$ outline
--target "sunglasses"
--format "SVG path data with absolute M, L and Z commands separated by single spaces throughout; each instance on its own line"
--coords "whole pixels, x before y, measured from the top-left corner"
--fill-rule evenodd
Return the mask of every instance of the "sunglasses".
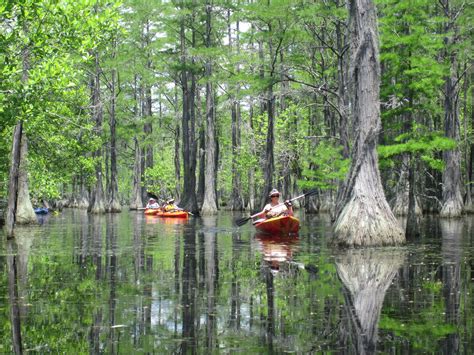
M 278 197 L 280 196 L 278 195 L 274 195 L 270 196 L 271 198 Z

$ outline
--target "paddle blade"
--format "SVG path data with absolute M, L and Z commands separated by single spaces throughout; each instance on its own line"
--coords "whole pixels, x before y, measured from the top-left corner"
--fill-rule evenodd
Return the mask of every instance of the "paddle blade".
M 311 190 L 304 194 L 305 196 L 306 197 L 314 195 L 318 193 L 318 190 L 316 189 L 312 190 Z
M 247 221 L 251 219 L 251 217 L 247 217 L 243 218 L 240 218 L 235 221 L 235 224 L 240 227 L 241 226 L 247 223 Z

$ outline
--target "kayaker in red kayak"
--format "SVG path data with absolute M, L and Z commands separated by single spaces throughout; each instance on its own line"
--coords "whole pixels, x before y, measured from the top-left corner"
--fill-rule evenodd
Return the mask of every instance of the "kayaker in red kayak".
M 253 223 L 256 224 L 268 219 L 284 215 L 289 216 L 293 216 L 293 211 L 291 202 L 287 200 L 281 206 L 275 207 L 280 204 L 279 200 L 280 196 L 280 192 L 276 189 L 272 189 L 269 195 L 270 201 L 258 215 L 259 219 L 254 221 Z
M 174 204 L 174 198 L 169 198 L 171 199 L 168 199 L 164 208 L 165 213 L 166 212 L 183 211 L 183 209 Z

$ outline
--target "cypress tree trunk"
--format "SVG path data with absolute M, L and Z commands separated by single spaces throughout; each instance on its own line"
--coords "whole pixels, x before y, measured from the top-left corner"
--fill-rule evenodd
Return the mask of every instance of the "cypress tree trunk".
M 466 171 L 465 180 L 466 192 L 465 203 L 464 208 L 465 212 L 473 212 L 473 206 L 471 193 L 472 189 L 470 184 L 471 178 L 471 174 L 472 166 L 470 160 L 470 149 L 471 145 L 469 144 L 468 135 L 468 111 L 467 106 L 469 87 L 470 82 L 467 76 L 467 62 L 464 66 L 464 71 L 466 72 L 466 76 L 464 80 L 463 99 L 463 112 L 464 122 L 465 160 Z M 474 95 L 474 90 L 471 90 L 473 97 Z M 474 106 L 472 110 L 474 113 Z
M 474 206 L 472 200 L 471 194 L 472 188 L 470 185 L 473 179 L 474 147 L 474 143 L 471 143 L 468 148 L 469 156 L 467 159 L 467 171 L 469 187 L 467 191 L 469 195 L 466 200 L 471 202 L 466 204 L 469 208 L 469 212 L 474 212 Z M 471 90 L 471 126 L 474 127 L 474 90 Z M 472 70 L 471 75 L 471 83 L 474 83 L 474 70 Z M 464 117 L 467 121 L 467 112 Z
M 251 212 L 256 208 L 255 203 L 256 203 L 255 184 L 255 167 L 252 166 L 249 171 L 248 175 L 249 185 L 249 192 L 248 208 Z M 253 156 L 256 156 L 256 145 L 254 131 L 253 118 L 253 114 L 254 110 L 252 104 L 250 104 L 249 115 L 249 123 L 251 134 L 250 140 L 251 152 Z
M 110 186 L 109 197 L 108 210 L 111 212 L 121 212 L 121 206 L 118 194 L 117 167 L 117 160 L 116 137 L 116 117 L 115 113 L 116 103 L 116 88 L 117 80 L 116 78 L 117 72 L 115 68 L 112 69 L 110 87 L 111 91 L 110 114 L 109 120 L 110 132 Z
M 103 109 L 100 94 L 100 73 L 98 53 L 95 53 L 95 72 L 91 81 L 92 97 L 92 115 L 95 122 L 95 131 L 98 136 L 100 136 L 102 132 Z M 98 148 L 93 154 L 93 156 L 96 160 L 95 167 L 96 185 L 92 192 L 92 199 L 88 209 L 89 213 L 105 213 L 104 194 L 102 178 L 102 155 L 101 148 Z
M 445 135 L 458 143 L 460 139 L 459 104 L 459 87 L 456 73 L 457 67 L 457 51 L 456 47 L 458 34 L 457 28 L 453 28 L 455 25 L 455 17 L 459 14 L 451 9 L 449 0 L 442 0 L 441 3 L 447 16 L 445 30 L 446 34 L 445 43 L 449 57 L 450 65 L 450 73 L 445 80 L 445 96 L 444 100 L 445 118 Z M 443 189 L 443 205 L 439 215 L 442 217 L 457 217 L 461 216 L 463 209 L 463 201 L 461 191 L 461 170 L 460 166 L 461 160 L 461 153 L 457 147 L 452 150 L 443 152 L 443 159 L 445 163 L 445 168 L 442 175 Z M 452 37 L 448 37 L 448 32 L 455 31 Z
M 409 175 L 410 163 L 413 158 L 410 159 L 409 154 L 404 154 L 402 158 L 402 162 L 400 170 L 400 174 L 399 179 L 397 183 L 396 190 L 395 202 L 393 204 L 393 213 L 398 216 L 405 216 L 409 214 L 409 196 L 411 187 L 409 180 Z M 415 205 L 414 213 L 419 216 L 422 215 L 422 210 L 417 201 L 416 197 L 414 201 Z
M 9 179 L 8 197 L 8 201 L 6 217 L 6 230 L 8 238 L 13 236 L 13 228 L 16 223 L 20 224 L 37 223 L 36 217 L 29 195 L 27 161 L 27 137 L 24 131 L 22 119 L 16 125 L 13 135 L 11 155 L 11 163 Z M 22 59 L 22 71 L 21 82 L 26 85 L 29 77 L 30 61 L 30 48 L 26 45 L 22 49 L 21 53 Z M 24 21 L 22 25 L 25 36 L 27 36 L 29 31 L 27 20 L 21 17 L 20 21 Z
M 12 237 L 14 233 L 13 229 L 15 224 L 20 224 L 37 223 L 36 216 L 29 197 L 27 169 L 27 141 L 26 136 L 23 132 L 23 122 L 19 121 L 14 130 L 12 146 L 8 196 L 8 202 L 6 216 L 6 228 L 7 236 Z
M 175 88 L 175 98 L 174 98 L 176 113 L 175 132 L 174 143 L 175 141 L 174 152 L 174 158 L 175 180 L 175 198 L 178 199 L 180 198 L 181 186 L 181 173 L 180 150 L 180 121 L 178 109 L 178 103 L 177 92 Z
M 130 205 L 130 209 L 137 209 L 142 207 L 143 205 L 141 190 L 141 177 L 142 173 L 141 168 L 141 149 L 138 142 L 138 140 L 135 136 L 134 140 L 135 142 L 135 158 L 133 176 L 133 182 L 131 202 Z
M 244 206 L 242 195 L 241 177 L 238 165 L 238 157 L 240 153 L 241 137 L 241 116 L 240 103 L 236 97 L 239 95 L 239 84 L 236 84 L 234 90 L 236 91 L 230 96 L 231 106 L 232 130 L 232 182 L 231 205 L 231 210 L 238 211 L 243 210 Z M 237 19 L 236 26 L 236 32 L 235 47 L 238 56 L 240 53 L 240 45 L 239 22 Z M 229 47 L 232 52 L 232 40 L 230 20 L 230 11 L 228 11 L 228 28 Z M 236 72 L 240 74 L 240 67 L 238 63 L 236 66 Z
M 84 182 L 84 178 L 83 173 L 81 173 L 80 180 L 80 196 L 77 207 L 80 209 L 88 209 L 89 205 L 89 193 L 87 188 Z
M 211 81 L 212 70 L 211 59 L 207 59 L 205 66 L 205 75 L 207 79 L 206 86 L 206 161 L 205 172 L 204 199 L 201 211 L 202 214 L 214 214 L 217 212 L 216 195 L 216 178 L 215 180 L 217 166 L 216 163 L 216 141 L 215 137 L 216 131 L 215 125 L 214 96 L 213 87 Z M 211 48 L 211 37 L 212 25 L 211 20 L 212 8 L 208 0 L 206 3 L 206 48 Z
M 18 189 L 16 207 L 16 211 L 15 224 L 22 224 L 37 223 L 36 217 L 29 195 L 28 170 L 28 164 L 27 160 L 28 152 L 27 136 L 23 132 L 20 146 L 20 160 L 18 174 Z
M 351 97 L 353 112 L 354 129 L 357 133 L 353 148 L 351 168 L 342 188 L 339 192 L 336 207 L 336 215 L 334 244 L 350 246 L 391 245 L 402 244 L 405 240 L 404 233 L 390 209 L 385 197 L 378 168 L 378 158 L 376 148 L 378 135 L 380 130 L 379 94 L 380 74 L 377 20 L 375 8 L 372 0 L 351 0 L 349 6 L 351 25 L 351 66 L 350 70 L 353 89 Z
M 199 142 L 200 147 L 199 148 L 199 175 L 198 180 L 197 201 L 198 207 L 201 209 L 204 201 L 205 179 L 205 162 L 206 158 L 205 151 L 205 132 L 203 126 L 199 134 L 200 135 Z
M 268 88 L 267 97 L 267 112 L 268 124 L 266 141 L 265 158 L 264 166 L 263 170 L 264 178 L 264 186 L 262 195 L 260 203 L 262 206 L 265 205 L 268 198 L 268 195 L 272 188 L 274 183 L 273 179 L 274 171 L 274 146 L 275 142 L 274 133 L 274 119 L 275 121 L 274 112 L 275 100 L 273 92 L 273 84 Z
M 343 150 L 342 154 L 345 159 L 349 158 L 350 152 L 349 124 L 348 120 L 349 114 L 349 109 L 347 83 L 347 76 L 348 58 L 346 49 L 347 43 L 347 36 L 344 35 L 341 22 L 339 20 L 336 24 L 336 36 L 338 59 L 338 69 L 337 73 L 338 83 L 338 100 L 339 122 L 339 133 Z M 337 1 L 336 6 L 340 7 L 339 1 Z
M 459 148 L 453 148 L 455 149 L 443 152 L 443 157 L 445 164 L 445 168 L 442 175 L 443 187 L 443 205 L 440 214 L 441 217 L 457 217 L 461 216 L 463 208 L 463 201 L 461 191 L 461 171 L 460 167 L 461 155 Z M 445 98 L 445 136 L 451 138 L 458 143 L 460 139 L 458 109 L 458 91 L 454 84 L 456 79 L 450 76 L 446 79 Z
M 415 195 L 416 181 L 415 175 L 416 167 L 416 158 L 412 155 L 410 158 L 408 176 L 409 187 L 408 198 L 408 215 L 406 229 L 406 238 L 413 238 L 418 237 L 420 233 L 417 215 L 416 210 L 417 205 L 416 202 L 416 193 Z
M 200 90 L 197 91 L 197 112 L 199 124 L 199 146 L 198 150 L 199 164 L 198 189 L 197 190 L 197 203 L 200 210 L 203 204 L 204 199 L 205 183 L 205 177 L 206 155 L 205 149 L 206 145 L 206 126 L 202 116 L 201 107 L 202 103 L 201 100 Z
M 196 164 L 196 148 L 194 126 L 194 101 L 196 85 L 194 75 L 191 74 L 191 88 L 188 84 L 188 73 L 186 68 L 187 62 L 187 56 L 185 30 L 184 20 L 181 24 L 180 33 L 181 59 L 181 63 L 183 67 L 181 74 L 181 84 L 183 100 L 182 130 L 183 148 L 183 166 L 184 170 L 183 183 L 183 191 L 182 198 L 180 202 L 181 206 L 187 210 L 192 211 L 197 211 L 197 203 L 195 187 L 196 187 L 196 178 L 195 174 Z M 194 33 L 193 35 L 193 44 L 194 42 Z

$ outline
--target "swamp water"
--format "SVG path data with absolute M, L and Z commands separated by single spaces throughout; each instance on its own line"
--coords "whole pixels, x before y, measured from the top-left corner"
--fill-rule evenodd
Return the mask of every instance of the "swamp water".
M 400 248 L 380 248 L 360 250 L 333 250 L 326 245 L 331 235 L 330 221 L 326 216 L 300 215 L 302 227 L 297 237 L 271 237 L 257 233 L 250 223 L 240 228 L 233 226 L 233 219 L 241 216 L 223 212 L 216 217 L 191 218 L 187 221 L 148 217 L 139 212 L 126 211 L 119 214 L 97 216 L 78 210 L 65 210 L 61 215 L 45 217 L 42 225 L 17 229 L 15 240 L 0 239 L 0 353 L 15 352 L 93 354 L 172 353 L 299 353 L 474 353 L 474 304 L 472 295 L 474 282 L 473 217 L 449 221 L 428 217 L 422 220 L 423 232 L 419 239 Z

